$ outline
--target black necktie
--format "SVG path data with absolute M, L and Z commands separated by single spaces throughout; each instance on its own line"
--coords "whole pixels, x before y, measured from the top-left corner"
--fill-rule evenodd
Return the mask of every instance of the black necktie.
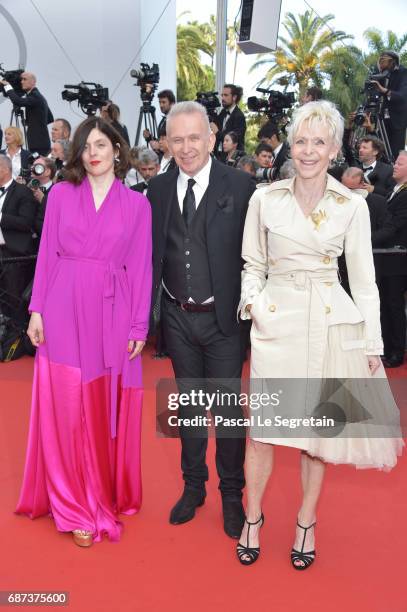
M 373 170 L 373 166 L 367 166 L 369 167 L 364 167 L 363 170 L 364 173 L 368 171 L 369 171 Z
M 183 202 L 183 208 L 182 215 L 188 228 L 196 211 L 196 204 L 194 192 L 193 187 L 196 182 L 194 179 L 190 178 L 188 181 L 188 185 L 185 196 Z
M 0 196 L 3 195 L 6 190 L 6 188 L 4 187 L 0 187 Z

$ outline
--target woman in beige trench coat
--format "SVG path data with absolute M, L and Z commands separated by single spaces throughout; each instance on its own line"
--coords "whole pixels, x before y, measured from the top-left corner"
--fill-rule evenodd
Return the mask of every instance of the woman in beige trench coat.
M 343 119 L 332 103 L 321 101 L 306 104 L 295 111 L 288 135 L 296 177 L 257 190 L 250 201 L 244 233 L 242 256 L 246 263 L 242 275 L 242 293 L 239 311 L 243 319 L 252 318 L 251 345 L 251 369 L 252 389 L 260 378 L 260 388 L 267 388 L 267 379 L 287 378 L 301 380 L 354 379 L 381 379 L 380 393 L 367 388 L 369 411 L 385 417 L 385 422 L 394 424 L 395 436 L 375 437 L 369 435 L 325 437 L 281 437 L 252 429 L 246 457 L 247 503 L 246 521 L 237 549 L 238 559 L 248 566 L 259 557 L 259 530 L 264 521 L 261 506 L 263 494 L 272 469 L 274 443 L 301 449 L 301 476 L 303 495 L 291 557 L 292 567 L 303 571 L 315 560 L 314 531 L 317 504 L 324 476 L 325 462 L 354 464 L 359 467 L 393 468 L 404 444 L 398 433 L 399 414 L 386 379 L 380 356 L 383 351 L 380 324 L 380 306 L 374 271 L 368 208 L 364 199 L 350 191 L 327 174 L 328 167 L 342 146 Z M 338 278 L 338 258 L 344 250 L 353 300 L 344 291 Z

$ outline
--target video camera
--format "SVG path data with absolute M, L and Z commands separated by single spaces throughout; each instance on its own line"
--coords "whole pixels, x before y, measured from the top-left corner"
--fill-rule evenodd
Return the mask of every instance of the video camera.
M 216 109 L 221 106 L 218 96 L 218 92 L 197 92 L 195 101 L 202 105 L 206 110 L 208 117 L 211 122 L 215 121 L 217 116 Z
M 106 104 L 109 100 L 109 90 L 101 85 L 93 82 L 82 82 L 77 85 L 64 85 L 65 89 L 61 93 L 62 99 L 69 102 L 78 101 L 78 105 L 85 114 L 89 116 L 95 115 L 96 111 Z M 87 87 L 89 86 L 93 86 L 93 88 Z
M 291 92 L 285 93 L 278 91 L 259 88 L 255 90 L 261 93 L 268 94 L 268 98 L 261 98 L 254 96 L 249 97 L 247 101 L 248 109 L 253 112 L 263 113 L 267 115 L 271 121 L 277 122 L 286 116 L 285 109 L 291 108 L 295 102 L 295 94 Z
M 141 88 L 141 99 L 144 105 L 150 105 L 159 82 L 159 66 L 156 62 L 151 65 L 144 63 L 140 63 L 141 69 L 133 69 L 129 72 L 131 77 L 137 79 L 136 85 Z
M 0 64 L 0 76 L 2 80 L 8 81 L 13 88 L 17 95 L 21 96 L 25 93 L 21 85 L 21 76 L 25 69 L 19 69 L 8 71 L 4 70 L 3 65 L 4 64 Z M 0 91 L 4 94 L 4 86 L 0 84 Z
M 363 103 L 358 106 L 354 120 L 355 125 L 359 126 L 363 125 L 366 114 L 370 114 L 370 119 L 372 123 L 376 123 L 377 117 L 380 111 L 383 94 L 377 89 L 376 84 L 372 81 L 378 81 L 382 86 L 386 87 L 391 72 L 387 70 L 379 73 L 375 73 L 376 67 L 374 66 L 371 70 L 360 93 L 365 94 L 365 99 Z

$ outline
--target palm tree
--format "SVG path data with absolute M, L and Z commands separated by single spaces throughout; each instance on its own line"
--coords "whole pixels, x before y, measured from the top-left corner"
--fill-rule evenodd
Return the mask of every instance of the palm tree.
M 251 72 L 260 67 L 267 67 L 267 72 L 259 84 L 269 83 L 281 76 L 280 84 L 289 85 L 298 85 L 300 97 L 304 92 L 311 82 L 319 86 L 323 85 L 321 72 L 325 68 L 325 63 L 337 43 L 353 38 L 342 31 L 333 30 L 328 23 L 334 19 L 334 15 L 329 14 L 321 18 L 308 10 L 297 18 L 293 13 L 287 13 L 283 25 L 288 35 L 279 37 L 279 45 L 275 51 L 259 59 L 251 68 Z
M 367 76 L 367 67 L 365 64 L 365 57 L 359 48 L 352 46 L 346 47 L 338 47 L 326 58 L 324 69 L 324 74 L 329 83 L 329 88 L 325 93 L 326 97 L 337 105 L 344 116 L 348 116 L 350 112 L 355 110 L 362 98 L 362 89 Z
M 187 25 L 177 25 L 177 96 L 179 100 L 193 99 L 198 90 L 207 90 L 214 87 L 214 78 L 212 69 L 201 62 L 200 52 L 206 53 L 210 56 L 212 51 L 210 45 L 205 41 L 200 28 L 193 24 L 188 23 Z
M 375 28 L 368 28 L 364 33 L 364 38 L 367 40 L 370 53 L 367 59 L 370 63 L 375 63 L 377 60 L 381 52 L 385 50 L 390 50 L 394 51 L 400 55 L 400 63 L 404 64 L 407 60 L 407 34 L 403 34 L 400 38 L 393 31 L 388 30 L 384 39 L 382 32 Z

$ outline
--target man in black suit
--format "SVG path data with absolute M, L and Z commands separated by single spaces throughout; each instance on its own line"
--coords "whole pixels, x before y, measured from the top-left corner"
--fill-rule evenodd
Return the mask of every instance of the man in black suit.
M 225 84 L 221 94 L 222 111 L 216 116 L 215 121 L 210 124 L 213 132 L 216 136 L 216 142 L 214 150 L 217 156 L 222 156 L 223 152 L 223 140 L 226 134 L 232 131 L 236 133 L 238 137 L 238 144 L 237 149 L 245 151 L 245 143 L 246 121 L 243 113 L 237 105 L 241 99 L 243 94 L 242 88 L 233 84 Z
M 364 188 L 373 193 L 387 197 L 391 192 L 395 184 L 393 176 L 393 166 L 379 160 L 384 152 L 384 145 L 382 141 L 375 136 L 367 135 L 359 140 L 358 158 L 356 158 L 354 153 L 348 148 L 346 152 L 346 158 L 350 166 L 355 166 L 361 168 L 364 174 Z
M 169 89 L 167 90 L 163 90 L 158 93 L 158 98 L 160 110 L 163 115 L 158 125 L 157 130 L 157 137 L 159 138 L 162 133 L 165 133 L 166 122 L 167 116 L 170 111 L 172 107 L 176 102 L 175 94 Z M 143 132 L 143 136 L 148 144 L 149 144 L 154 151 L 159 152 L 159 141 L 153 138 L 149 130 L 144 128 Z
M 352 190 L 357 190 L 366 200 L 369 209 L 371 229 L 372 233 L 382 227 L 387 213 L 387 203 L 385 197 L 373 192 L 369 192 L 365 187 L 365 182 L 363 170 L 357 167 L 349 167 L 342 174 L 341 182 L 347 187 Z
M 53 117 L 46 100 L 39 91 L 36 86 L 36 78 L 34 74 L 25 71 L 21 76 L 21 81 L 22 89 L 27 93 L 21 98 L 7 81 L 0 81 L 4 86 L 4 94 L 8 96 L 14 106 L 26 108 L 27 142 L 27 147 L 32 152 L 37 152 L 42 155 L 48 155 L 50 148 L 50 140 L 47 125 L 53 122 Z
M 260 142 L 271 146 L 273 153 L 271 177 L 270 176 L 271 181 L 278 180 L 280 179 L 280 169 L 289 157 L 290 153 L 289 145 L 286 141 L 282 142 L 278 127 L 273 122 L 269 121 L 261 127 L 258 133 L 258 138 Z
M 406 141 L 407 115 L 407 69 L 399 64 L 399 55 L 393 51 L 386 50 L 380 54 L 378 62 L 378 67 L 381 73 L 388 74 L 388 77 L 385 82 L 372 81 L 383 96 L 383 115 L 390 146 L 394 159 L 398 156 L 400 150 L 404 150 Z
M 159 159 L 156 153 L 148 148 L 145 148 L 140 151 L 138 159 L 138 171 L 144 180 L 130 187 L 133 190 L 144 194 L 144 196 L 147 192 L 149 181 L 156 176 L 160 168 Z
M 32 187 L 32 181 L 30 181 L 29 185 L 38 204 L 37 212 L 34 223 L 34 230 L 39 239 L 41 235 L 44 221 L 48 195 L 54 183 L 54 179 L 57 171 L 57 167 L 53 159 L 46 157 L 38 157 L 32 167 L 31 173 L 34 180 L 38 181 L 39 185 L 36 183 Z M 35 246 L 37 251 L 39 244 L 39 240 L 35 240 Z
M 383 254 L 382 274 L 379 286 L 381 301 L 381 312 L 385 359 L 384 360 L 386 367 L 397 367 L 403 364 L 406 336 L 405 295 L 407 288 L 407 252 Z M 387 213 L 381 227 L 372 233 L 372 247 L 383 248 L 401 247 L 407 250 L 407 151 L 401 151 L 394 166 L 394 177 L 396 181 L 396 186 L 387 201 Z
M 239 326 L 236 313 L 240 296 L 241 261 L 241 243 L 248 202 L 254 188 L 248 175 L 210 158 L 216 139 L 211 131 L 205 109 L 196 102 L 184 102 L 174 106 L 166 121 L 170 148 L 179 168 L 160 175 L 150 181 L 147 195 L 152 205 L 153 227 L 153 311 L 156 320 L 161 305 L 164 333 L 179 389 L 188 393 L 198 389 L 225 391 L 224 379 L 229 380 L 228 392 L 239 393 L 242 364 Z M 245 446 L 244 428 L 216 428 L 216 463 L 222 497 L 225 533 L 238 539 L 244 520 L 244 513 L 241 500 L 244 483 L 243 463 Z M 196 508 L 204 503 L 208 470 L 205 460 L 207 445 L 207 429 L 204 425 L 192 428 L 181 424 L 180 431 L 182 449 L 181 464 L 185 486 L 183 495 L 171 511 L 170 522 L 177 525 L 194 518 Z M 221 406 L 215 402 L 211 413 L 234 418 L 242 416 L 239 405 Z M 196 407 L 179 407 L 178 417 L 182 418 L 210 415 L 202 406 Z
M 19 302 L 22 293 L 30 279 L 28 275 L 32 267 L 29 262 L 16 262 L 12 264 L 1 261 L 5 259 L 33 254 L 34 245 L 33 244 L 32 231 L 37 207 L 37 203 L 29 189 L 25 186 L 18 183 L 12 179 L 12 166 L 11 161 L 6 155 L 0 155 L 0 264 L 1 268 L 0 281 L 0 292 L 2 298 L 0 306 L 4 313 L 17 319 L 22 315 L 18 312 Z

